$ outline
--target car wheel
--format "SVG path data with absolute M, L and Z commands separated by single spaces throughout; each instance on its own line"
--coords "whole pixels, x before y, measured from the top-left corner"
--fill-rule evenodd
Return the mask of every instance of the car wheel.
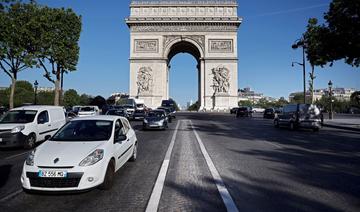
M 35 133 L 34 135 L 33 133 L 29 135 L 26 139 L 24 144 L 24 148 L 27 149 L 31 149 L 35 146 L 36 140 L 36 138 Z
M 103 190 L 108 190 L 112 187 L 114 178 L 115 165 L 113 160 L 112 159 L 109 163 L 105 174 L 104 181 L 99 188 Z
M 135 143 L 133 150 L 132 157 L 131 155 L 130 161 L 132 162 L 136 161 L 137 157 L 137 143 Z
M 274 120 L 274 126 L 275 128 L 279 128 L 279 121 L 278 120 Z

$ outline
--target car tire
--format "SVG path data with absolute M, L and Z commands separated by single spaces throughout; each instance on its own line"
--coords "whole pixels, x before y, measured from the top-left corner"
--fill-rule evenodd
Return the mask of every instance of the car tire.
M 115 169 L 115 163 L 112 159 L 109 163 L 105 174 L 104 181 L 100 186 L 99 188 L 102 190 L 108 190 L 112 187 L 114 179 Z
M 133 149 L 133 152 L 131 158 L 130 157 L 129 161 L 134 162 L 136 161 L 137 157 L 137 143 L 136 141 Z
M 274 126 L 275 128 L 279 128 L 280 127 L 279 122 L 278 120 L 274 120 Z
M 24 149 L 30 149 L 34 148 L 36 141 L 36 137 L 34 133 L 30 133 L 32 134 L 29 134 L 25 140 L 24 145 Z

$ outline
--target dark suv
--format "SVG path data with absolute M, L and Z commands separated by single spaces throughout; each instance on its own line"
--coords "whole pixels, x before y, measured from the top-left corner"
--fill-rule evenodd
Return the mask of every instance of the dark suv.
M 287 126 L 292 130 L 296 129 L 297 128 L 307 128 L 315 130 L 313 131 L 317 131 L 320 129 L 321 125 L 321 115 L 320 111 L 317 107 L 317 106 L 309 104 L 290 104 L 285 106 L 284 107 L 282 111 L 282 112 L 278 114 L 276 118 L 274 120 L 274 126 L 278 128 L 278 127 L 283 126 Z
M 250 107 L 239 107 L 236 112 L 236 117 L 252 117 L 252 108 Z

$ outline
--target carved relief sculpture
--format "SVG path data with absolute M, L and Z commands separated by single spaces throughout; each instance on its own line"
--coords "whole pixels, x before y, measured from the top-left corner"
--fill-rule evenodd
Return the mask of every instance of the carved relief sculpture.
M 158 40 L 135 40 L 135 52 L 145 52 L 154 53 L 158 52 Z
M 233 42 L 230 38 L 229 40 L 209 40 L 210 53 L 211 52 L 228 53 L 234 52 L 233 51 Z
M 152 69 L 149 67 L 141 67 L 138 72 L 137 78 L 138 94 L 139 95 L 143 94 L 147 94 L 151 93 L 152 88 L 153 84 L 153 76 Z
M 230 84 L 229 82 L 230 78 L 230 71 L 222 65 L 212 69 L 213 80 L 213 84 L 212 86 L 214 90 L 214 94 L 226 94 L 229 92 Z

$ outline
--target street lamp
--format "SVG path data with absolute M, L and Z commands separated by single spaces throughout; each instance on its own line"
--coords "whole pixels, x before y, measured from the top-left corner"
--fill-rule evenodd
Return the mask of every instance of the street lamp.
M 37 80 L 35 80 L 34 85 L 35 90 L 34 97 L 34 104 L 37 105 L 37 89 L 39 84 L 38 84 Z
M 303 99 L 304 105 L 306 102 L 306 73 L 305 56 L 305 45 L 303 37 L 302 39 L 295 40 L 295 42 L 292 46 L 293 49 L 298 49 L 296 48 L 302 47 L 303 59 L 302 57 L 303 62 L 302 63 L 296 62 L 292 62 L 292 67 L 294 67 L 294 64 L 297 64 L 303 67 L 303 91 L 304 95 Z
M 332 88 L 333 84 L 331 80 L 328 82 L 329 94 L 330 100 L 330 104 L 329 119 L 332 120 L 333 118 L 333 107 L 332 92 Z

